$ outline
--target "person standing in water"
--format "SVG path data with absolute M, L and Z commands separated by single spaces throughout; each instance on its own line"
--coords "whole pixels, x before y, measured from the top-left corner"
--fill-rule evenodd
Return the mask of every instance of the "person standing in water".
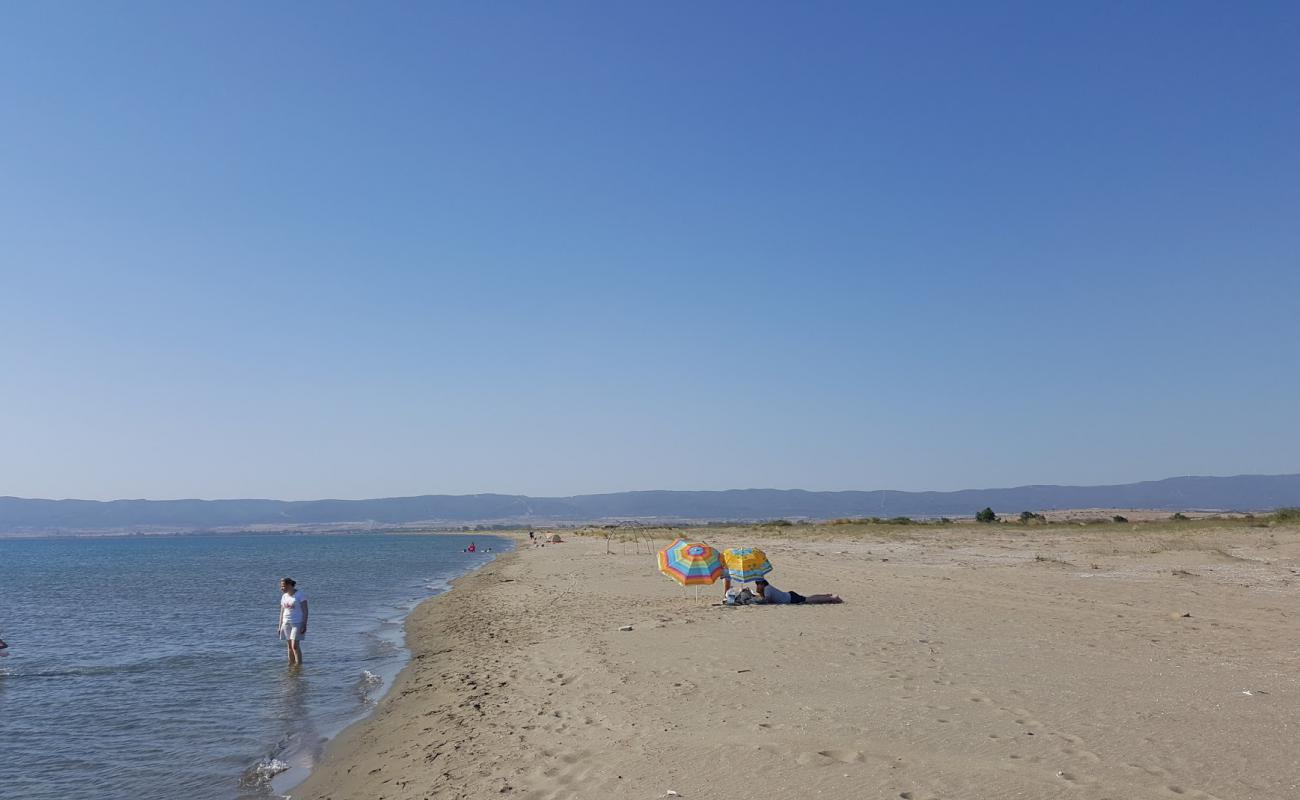
M 288 664 L 293 665 L 302 665 L 301 642 L 306 635 L 308 622 L 308 603 L 303 593 L 298 590 L 293 579 L 286 577 L 279 582 L 282 593 L 280 604 L 279 637 L 287 641 L 288 653 Z

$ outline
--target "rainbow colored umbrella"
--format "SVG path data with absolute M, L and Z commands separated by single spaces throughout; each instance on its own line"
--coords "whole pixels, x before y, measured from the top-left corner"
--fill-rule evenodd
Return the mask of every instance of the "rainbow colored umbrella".
M 713 584 L 723 574 L 723 567 L 718 551 L 706 544 L 679 539 L 668 547 L 658 553 L 659 570 L 666 575 L 684 586 Z
M 771 571 L 772 567 L 764 552 L 760 549 L 747 547 L 726 549 L 722 554 L 723 563 L 731 580 L 743 583 L 757 580 Z

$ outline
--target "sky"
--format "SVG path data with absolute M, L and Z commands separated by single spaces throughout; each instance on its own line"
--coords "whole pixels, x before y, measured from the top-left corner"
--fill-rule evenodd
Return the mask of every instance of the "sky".
M 1044 483 L 1100 485 L 1183 475 L 1300 472 L 1300 313 L 1300 7 L 1293 3 L 599 2 L 276 3 L 240 2 L 0 3 L 0 495 L 60 498 L 348 498 L 489 492 L 560 495 L 643 489 L 781 488 L 946 490 Z

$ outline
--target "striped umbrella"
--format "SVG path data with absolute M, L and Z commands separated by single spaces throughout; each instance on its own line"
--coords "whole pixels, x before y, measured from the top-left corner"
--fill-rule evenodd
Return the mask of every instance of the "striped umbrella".
M 731 580 L 743 583 L 759 579 L 771 571 L 772 567 L 764 552 L 760 549 L 747 547 L 726 549 L 722 554 L 722 559 Z
M 706 544 L 686 541 L 680 539 L 658 553 L 658 565 L 660 571 L 683 586 L 712 584 L 723 574 L 723 568 L 718 551 Z

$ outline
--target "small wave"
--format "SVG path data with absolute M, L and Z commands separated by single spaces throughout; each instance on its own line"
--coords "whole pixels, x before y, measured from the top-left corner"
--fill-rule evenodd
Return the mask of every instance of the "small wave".
M 290 765 L 286 762 L 274 757 L 266 757 L 261 759 L 246 770 L 240 780 L 240 786 L 248 788 L 267 786 L 275 776 L 290 769 Z
M 379 675 L 369 670 L 363 670 L 355 685 L 355 690 L 363 703 L 369 703 L 374 702 L 373 697 L 375 691 L 381 687 L 383 683 L 383 678 Z
M 395 640 L 368 632 L 365 636 L 365 646 L 363 660 L 367 661 L 386 660 L 394 657 L 401 653 L 402 648 L 399 640 Z
M 194 655 L 173 654 L 121 664 L 78 666 L 27 670 L 23 669 L 10 669 L 8 673 L 11 677 L 36 678 L 90 677 L 106 675 L 128 674 L 159 670 L 172 669 L 198 661 Z
M 446 577 L 440 577 L 427 580 L 429 581 L 425 583 L 425 588 L 436 593 L 441 593 L 450 589 L 454 578 Z

